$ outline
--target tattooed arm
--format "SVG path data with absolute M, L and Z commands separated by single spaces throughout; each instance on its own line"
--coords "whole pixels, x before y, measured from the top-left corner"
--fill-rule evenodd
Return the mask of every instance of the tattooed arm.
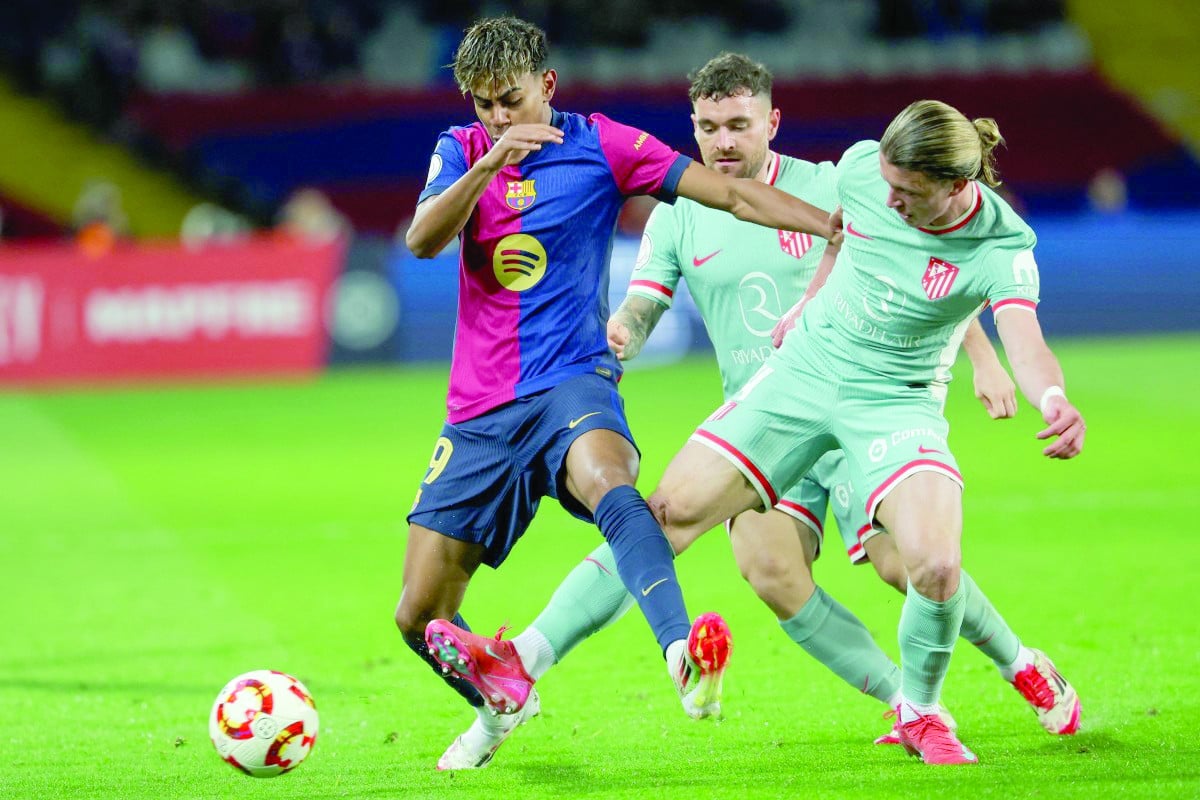
M 638 355 L 648 337 L 666 310 L 665 306 L 652 300 L 635 295 L 628 295 L 619 308 L 611 316 L 607 326 L 607 335 L 609 346 L 621 361 L 630 361 Z

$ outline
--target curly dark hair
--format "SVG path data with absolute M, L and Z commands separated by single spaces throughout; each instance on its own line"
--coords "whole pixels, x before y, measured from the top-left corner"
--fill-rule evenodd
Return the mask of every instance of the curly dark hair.
M 482 82 L 503 82 L 532 73 L 539 73 L 545 69 L 548 46 L 545 32 L 533 24 L 511 16 L 480 19 L 469 27 L 456 51 L 452 65 L 454 77 L 461 91 L 467 93 Z

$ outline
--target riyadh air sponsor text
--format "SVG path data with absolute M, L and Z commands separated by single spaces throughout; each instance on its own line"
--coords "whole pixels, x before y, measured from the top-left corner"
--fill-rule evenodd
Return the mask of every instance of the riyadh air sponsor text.
M 733 362 L 740 365 L 751 364 L 763 364 L 775 351 L 771 345 L 763 345 L 756 348 L 739 348 L 730 350 L 730 356 Z
M 923 340 L 922 336 L 895 334 L 884 329 L 870 320 L 865 318 L 855 311 L 853 305 L 839 292 L 834 300 L 835 306 L 849 326 L 870 339 L 888 345 L 906 348 L 912 348 L 919 347 Z

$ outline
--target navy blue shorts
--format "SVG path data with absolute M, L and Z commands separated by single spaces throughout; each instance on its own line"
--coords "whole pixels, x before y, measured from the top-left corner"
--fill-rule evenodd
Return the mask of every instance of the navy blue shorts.
M 532 521 L 542 496 L 554 497 L 574 517 L 590 523 L 595 522 L 590 512 L 567 492 L 564 460 L 570 445 L 582 434 L 594 429 L 614 430 L 633 443 L 624 412 L 624 404 L 612 380 L 591 373 L 571 378 L 546 391 L 517 399 L 473 419 L 455 424 L 445 423 L 408 521 L 452 538 L 486 545 L 483 563 L 497 568 Z

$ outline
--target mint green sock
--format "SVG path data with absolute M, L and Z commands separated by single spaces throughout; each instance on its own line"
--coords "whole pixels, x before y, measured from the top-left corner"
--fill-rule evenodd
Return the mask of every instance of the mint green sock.
M 862 622 L 818 586 L 815 592 L 796 615 L 780 624 L 785 633 L 809 654 L 855 688 L 885 703 L 895 696 L 900 687 L 900 670 L 878 646 Z
M 902 611 L 898 631 L 902 668 L 902 692 L 906 700 L 924 706 L 932 706 L 938 702 L 941 690 L 956 640 L 959 634 L 966 603 L 963 581 L 960 580 L 959 587 L 950 598 L 943 602 L 938 602 L 922 596 L 910 583 Z
M 1020 640 L 969 575 L 963 570 L 960 579 L 960 587 L 965 593 L 964 613 L 960 633 L 961 637 L 970 642 L 1002 668 L 1016 660 L 1020 646 Z
M 531 625 L 543 634 L 554 650 L 556 662 L 561 661 L 567 653 L 589 636 L 620 618 L 635 604 L 634 598 L 628 593 L 617 572 L 615 559 L 609 546 L 603 543 L 571 571 L 554 592 L 548 604 Z

